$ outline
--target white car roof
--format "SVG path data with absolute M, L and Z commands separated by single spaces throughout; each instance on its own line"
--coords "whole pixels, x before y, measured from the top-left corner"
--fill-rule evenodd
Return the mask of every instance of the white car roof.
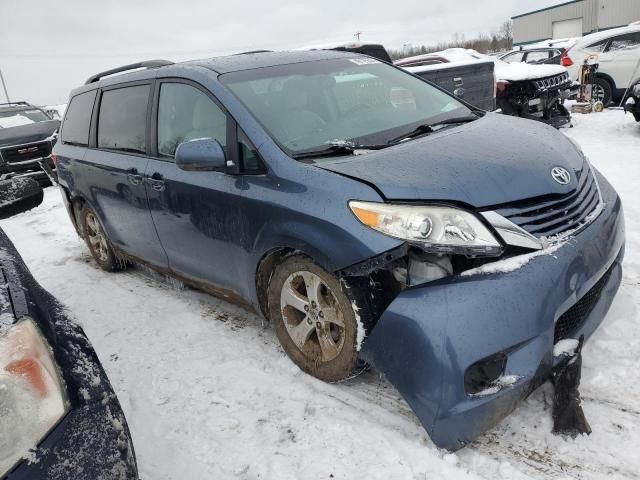
M 611 29 L 590 34 L 583 37 L 578 41 L 574 48 L 581 49 L 603 40 L 619 35 L 627 33 L 640 32 L 640 23 L 634 22 L 635 23 L 628 26 Z

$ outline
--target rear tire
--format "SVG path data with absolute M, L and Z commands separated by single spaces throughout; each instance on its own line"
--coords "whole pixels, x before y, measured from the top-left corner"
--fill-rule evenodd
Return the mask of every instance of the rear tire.
M 85 241 L 93 258 L 100 268 L 110 272 L 122 269 L 124 262 L 118 259 L 116 255 L 97 215 L 89 206 L 85 204 L 80 213 L 80 218 L 81 226 Z
M 358 366 L 358 339 L 366 332 L 358 332 L 367 325 L 365 319 L 356 317 L 354 310 L 355 301 L 351 299 L 341 280 L 323 269 L 306 256 L 296 255 L 288 258 L 277 267 L 268 287 L 268 305 L 270 317 L 281 345 L 289 357 L 301 370 L 323 381 L 334 382 L 347 379 L 355 374 Z M 365 312 L 358 308 L 358 316 L 362 317 Z
M 592 96 L 592 100 L 597 101 L 601 101 L 606 108 L 610 104 L 613 98 L 613 89 L 610 83 L 605 79 L 601 77 L 596 77 L 594 84 L 594 90 Z

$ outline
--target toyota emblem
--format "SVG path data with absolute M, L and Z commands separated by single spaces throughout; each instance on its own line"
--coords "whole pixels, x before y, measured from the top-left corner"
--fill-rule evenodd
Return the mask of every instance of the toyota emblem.
M 559 167 L 554 167 L 551 171 L 552 178 L 558 183 L 562 185 L 568 185 L 571 180 L 571 176 L 569 172 L 565 168 Z

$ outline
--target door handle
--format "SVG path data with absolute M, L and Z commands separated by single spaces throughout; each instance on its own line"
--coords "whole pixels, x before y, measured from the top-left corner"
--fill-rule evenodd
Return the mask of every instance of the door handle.
M 133 168 L 127 171 L 127 176 L 129 183 L 136 186 L 141 184 L 143 180 L 143 176 L 139 174 L 137 169 Z
M 153 190 L 158 191 L 164 191 L 165 189 L 165 183 L 162 175 L 156 172 L 149 177 L 147 178 L 147 182 L 151 187 Z

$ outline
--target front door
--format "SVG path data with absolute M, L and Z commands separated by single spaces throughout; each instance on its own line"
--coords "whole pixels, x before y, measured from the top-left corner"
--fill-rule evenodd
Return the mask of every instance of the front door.
M 90 150 L 85 156 L 84 165 L 86 174 L 82 176 L 91 180 L 91 186 L 88 190 L 97 213 L 111 242 L 119 249 L 130 255 L 162 268 L 166 268 L 168 264 L 166 255 L 161 245 L 150 214 L 143 176 L 149 160 L 146 154 L 147 111 L 150 97 L 151 85 L 144 83 L 104 90 L 101 96 L 98 118 L 97 139 L 97 149 Z M 82 182 L 82 178 L 76 180 Z
M 191 84 L 164 81 L 160 83 L 157 102 L 157 158 L 149 160 L 145 176 L 151 214 L 163 247 L 167 253 L 170 267 L 173 271 L 195 280 L 202 280 L 235 292 L 242 290 L 235 259 L 242 258 L 239 238 L 241 217 L 240 213 L 241 191 L 238 185 L 238 178 L 223 171 L 197 172 L 180 170 L 174 163 L 175 150 L 180 143 L 198 138 L 214 138 L 226 149 L 228 116 L 206 92 Z

